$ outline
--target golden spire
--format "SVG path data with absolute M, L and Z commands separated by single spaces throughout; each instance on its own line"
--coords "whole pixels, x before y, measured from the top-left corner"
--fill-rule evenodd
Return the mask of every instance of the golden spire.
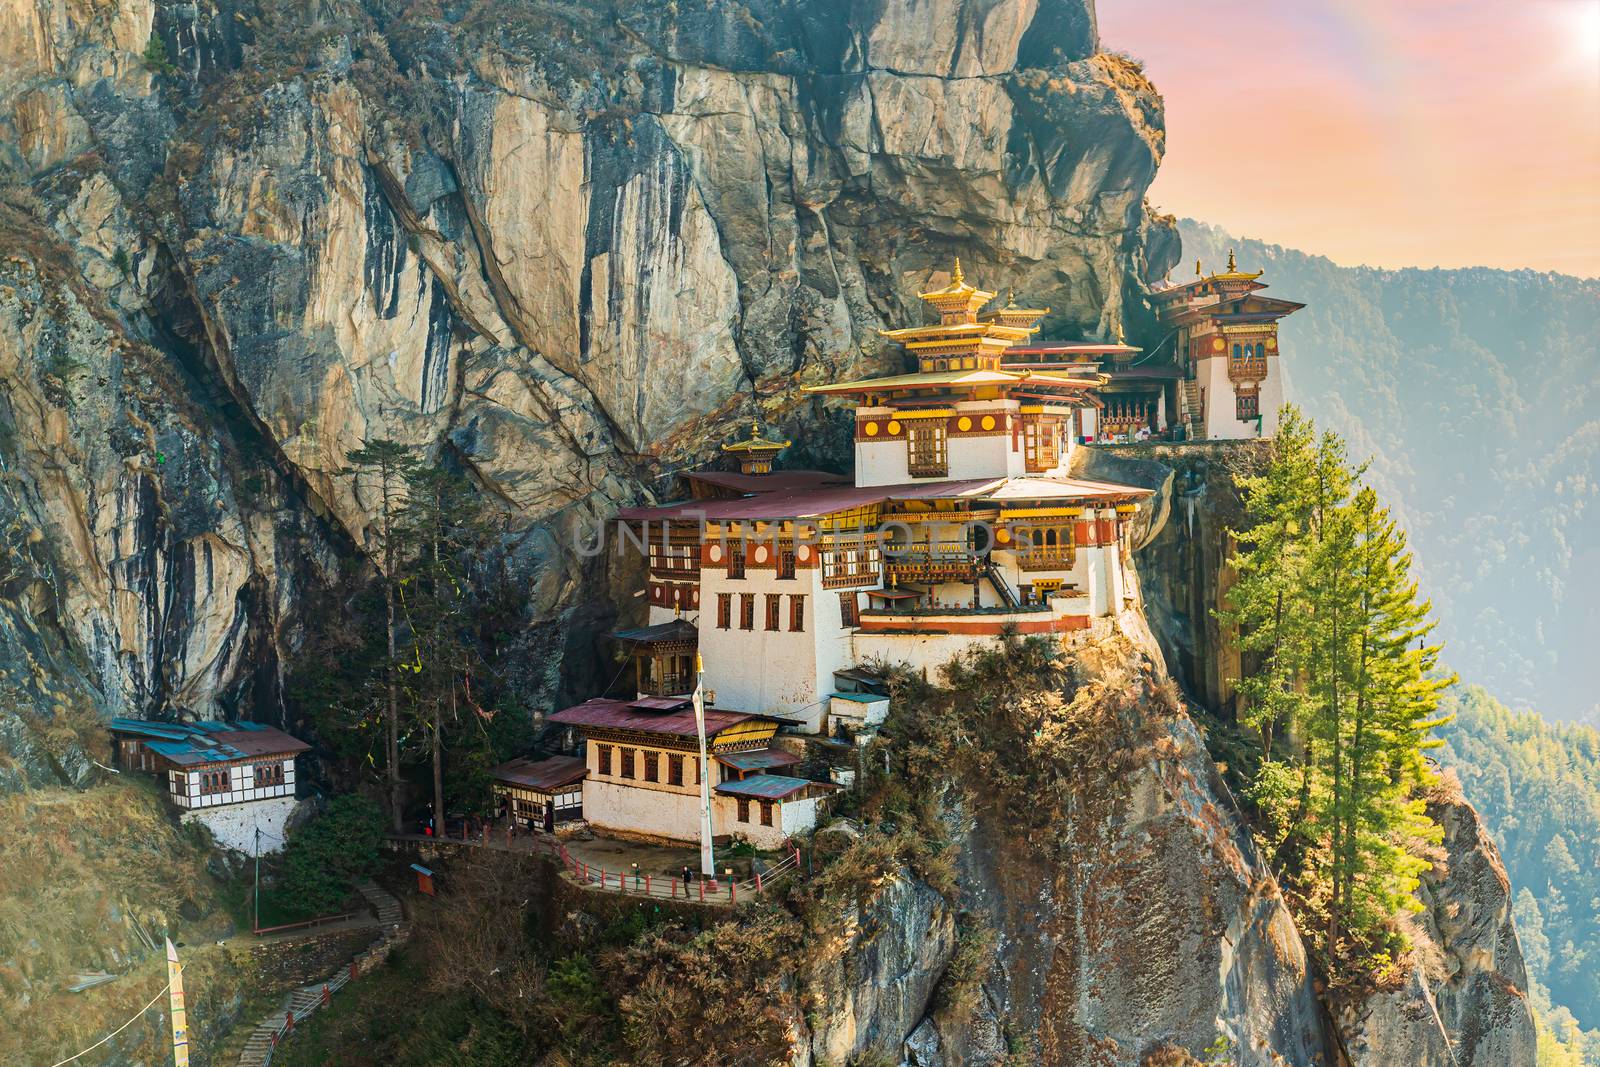
M 1015 301 L 1014 292 L 1014 288 L 1008 288 L 1006 308 L 1011 309 L 1017 306 Z
M 1197 256 L 1195 263 L 1195 272 L 1197 277 L 1203 277 L 1203 273 L 1201 261 Z
M 1228 256 L 1227 272 L 1232 273 L 1236 272 L 1236 266 L 1234 250 L 1230 248 Z
M 1121 344 L 1125 343 L 1125 334 L 1123 326 L 1119 321 L 1117 327 L 1116 334 L 1118 343 Z
M 962 284 L 964 279 L 959 257 L 955 257 L 954 266 L 952 276 L 952 284 L 958 286 Z

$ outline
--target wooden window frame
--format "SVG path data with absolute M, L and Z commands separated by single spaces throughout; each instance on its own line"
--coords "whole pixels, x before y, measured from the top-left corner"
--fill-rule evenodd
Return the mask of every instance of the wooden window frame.
M 285 785 L 285 774 L 283 762 L 279 761 L 259 763 L 253 766 L 253 782 L 255 787 L 262 788 Z
M 796 578 L 796 550 L 792 542 L 778 546 L 777 569 L 777 579 L 782 580 L 792 580 Z
M 636 769 L 635 758 L 636 752 L 632 747 L 619 747 L 620 778 L 627 780 L 635 780 L 635 773 Z
M 948 434 L 946 426 L 938 419 L 915 419 L 906 421 L 906 433 L 908 464 L 908 472 L 912 478 L 943 477 L 948 476 Z
M 740 598 L 740 624 L 739 629 L 745 631 L 753 631 L 755 626 L 755 593 L 741 593 Z
M 201 796 L 207 796 L 231 792 L 231 776 L 228 768 L 217 770 L 201 771 Z
M 805 632 L 805 594 L 791 594 L 789 598 L 789 632 Z
M 732 594 L 727 592 L 717 593 L 717 628 L 724 630 L 732 629 Z
M 667 784 L 671 786 L 684 786 L 684 756 L 680 754 L 667 754 Z
M 608 776 L 613 775 L 613 746 L 606 744 L 597 744 L 596 748 L 597 758 L 597 774 Z
M 841 621 L 842 625 L 849 627 L 856 627 L 859 622 L 859 594 L 853 591 L 839 593 Z
M 1259 392 L 1241 392 L 1236 395 L 1236 418 L 1239 422 L 1260 418 Z
M 659 770 L 659 753 L 649 750 L 640 750 L 643 762 L 643 780 L 652 783 L 659 783 L 660 779 Z
M 760 807 L 760 825 L 767 827 L 774 827 L 774 817 L 776 805 L 775 801 L 764 799 L 759 801 Z
M 780 631 L 782 594 L 768 593 L 765 597 L 765 624 L 764 629 L 768 632 Z
M 727 577 L 731 580 L 745 579 L 746 573 L 745 544 L 741 541 L 728 543 L 725 548 L 727 555 Z
M 748 824 L 750 823 L 750 802 L 749 798 L 743 797 L 736 798 L 737 822 Z

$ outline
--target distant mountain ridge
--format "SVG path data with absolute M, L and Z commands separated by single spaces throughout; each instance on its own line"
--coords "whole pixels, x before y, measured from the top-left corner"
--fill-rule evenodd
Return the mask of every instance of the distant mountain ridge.
M 1371 479 L 1409 527 L 1425 593 L 1434 600 L 1449 663 L 1468 681 L 1479 683 L 1518 707 L 1535 707 L 1555 718 L 1600 723 L 1600 705 L 1583 660 L 1600 638 L 1600 418 L 1600 281 L 1526 270 L 1341 267 L 1326 258 L 1235 236 L 1188 218 L 1179 223 L 1186 267 L 1198 259 L 1215 266 L 1234 248 L 1241 269 L 1264 269 L 1272 294 L 1308 303 L 1281 326 L 1288 396 L 1325 426 L 1344 434 L 1356 458 L 1371 457 Z

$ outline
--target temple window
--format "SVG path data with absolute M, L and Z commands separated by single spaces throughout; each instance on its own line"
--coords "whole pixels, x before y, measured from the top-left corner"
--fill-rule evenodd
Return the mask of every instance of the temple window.
M 790 607 L 789 630 L 793 632 L 803 631 L 805 614 L 805 595 L 790 595 Z
M 753 593 L 740 594 L 741 599 L 740 608 L 740 629 L 749 631 L 754 629 L 755 597 Z
M 612 747 L 608 745 L 596 745 L 597 759 L 597 774 L 608 776 L 612 774 Z
M 717 628 L 726 630 L 731 628 L 732 622 L 732 593 L 718 593 L 717 598 Z
M 770 631 L 780 630 L 781 594 L 767 594 L 765 604 L 765 630 Z
M 760 825 L 769 827 L 773 826 L 774 802 L 767 800 L 760 800 Z
M 858 596 L 855 592 L 839 593 L 841 622 L 843 626 L 852 627 L 858 625 Z
M 620 777 L 632 780 L 635 776 L 635 750 L 625 747 L 620 749 L 620 766 Z
M 651 751 L 643 751 L 641 755 L 643 760 L 643 777 L 646 782 L 659 782 L 659 776 L 658 753 Z
M 284 784 L 284 769 L 281 762 L 256 764 L 253 769 L 254 783 L 256 787 L 278 786 Z
M 667 758 L 668 778 L 667 784 L 674 786 L 682 786 L 684 782 L 683 770 L 684 766 L 684 756 L 669 754 Z
M 914 477 L 945 477 L 948 471 L 946 427 L 934 419 L 918 419 L 910 422 L 907 431 L 909 473 Z
M 745 575 L 745 557 L 744 546 L 742 542 L 736 542 L 727 546 L 728 560 L 728 579 L 743 579 Z
M 781 579 L 794 579 L 796 575 L 796 556 L 793 544 L 779 547 L 777 577 Z
M 738 798 L 736 802 L 737 804 L 737 821 L 744 823 L 750 823 L 750 801 L 746 798 Z
M 230 786 L 229 781 L 230 775 L 228 769 L 203 772 L 201 778 L 201 795 L 207 795 L 225 792 L 229 791 Z
M 1238 361 L 1241 357 L 1241 346 L 1236 343 L 1232 347 L 1232 358 Z
M 1237 418 L 1242 421 L 1259 417 L 1259 393 L 1252 392 L 1237 394 Z

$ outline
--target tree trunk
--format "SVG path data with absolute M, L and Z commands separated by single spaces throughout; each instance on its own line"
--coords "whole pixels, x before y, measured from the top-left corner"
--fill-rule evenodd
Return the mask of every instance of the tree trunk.
M 431 744 L 431 750 L 434 808 L 439 818 L 445 817 L 442 778 L 442 740 L 443 718 L 442 702 L 436 699 Z

